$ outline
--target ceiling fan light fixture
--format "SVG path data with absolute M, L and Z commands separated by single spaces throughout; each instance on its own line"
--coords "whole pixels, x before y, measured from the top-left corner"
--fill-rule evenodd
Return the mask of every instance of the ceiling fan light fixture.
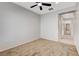
M 42 6 L 42 3 L 38 3 L 38 6 Z
M 43 7 L 41 6 L 46 6 L 51 7 L 51 3 L 46 3 L 40 2 L 36 2 L 36 4 L 31 6 L 30 8 L 34 8 L 34 7 L 38 6 L 41 11 L 43 10 Z

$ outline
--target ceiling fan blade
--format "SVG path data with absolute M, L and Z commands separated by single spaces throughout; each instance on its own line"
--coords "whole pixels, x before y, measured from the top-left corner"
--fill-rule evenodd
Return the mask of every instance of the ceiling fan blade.
M 37 6 L 37 4 L 30 7 L 31 8 L 32 8 L 36 6 Z
M 40 10 L 42 10 L 42 6 L 38 6 L 40 7 Z
M 42 5 L 47 6 L 51 6 L 51 4 L 47 3 L 42 3 Z

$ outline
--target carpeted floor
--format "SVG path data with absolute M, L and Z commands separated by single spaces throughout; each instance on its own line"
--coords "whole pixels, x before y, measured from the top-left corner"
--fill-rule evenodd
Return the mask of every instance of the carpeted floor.
M 74 45 L 63 44 L 63 43 L 52 41 L 43 39 L 40 39 L 33 41 L 29 43 L 24 44 L 20 46 L 7 50 L 3 52 L 0 52 L 0 55 L 3 56 L 77 56 L 78 54 L 76 49 Z

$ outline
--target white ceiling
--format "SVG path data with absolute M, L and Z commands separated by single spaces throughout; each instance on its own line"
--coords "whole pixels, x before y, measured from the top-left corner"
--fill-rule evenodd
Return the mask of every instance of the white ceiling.
M 68 7 L 71 7 L 76 5 L 76 2 L 61 2 L 57 4 L 55 2 L 48 2 L 48 3 L 51 3 L 52 4 L 52 6 L 55 9 L 50 11 L 48 10 L 50 8 L 47 6 L 47 7 L 46 6 L 43 6 L 43 10 L 41 12 L 38 6 L 34 7 L 34 8 L 30 8 L 30 6 L 37 4 L 35 2 L 13 2 L 31 11 L 37 13 L 37 14 L 44 14 L 49 12 L 53 12 L 54 11 L 60 10 Z M 46 3 L 47 3 L 47 2 Z

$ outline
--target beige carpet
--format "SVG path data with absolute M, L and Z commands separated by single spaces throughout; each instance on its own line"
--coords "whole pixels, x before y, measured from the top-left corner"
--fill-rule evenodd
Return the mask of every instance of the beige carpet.
M 34 41 L 33 41 L 29 43 L 24 44 L 20 46 L 7 50 L 3 52 L 0 52 L 0 55 L 5 56 L 77 56 L 78 54 L 76 49 L 75 46 L 71 45 L 64 44 L 59 42 L 52 41 L 43 39 L 39 39 Z

